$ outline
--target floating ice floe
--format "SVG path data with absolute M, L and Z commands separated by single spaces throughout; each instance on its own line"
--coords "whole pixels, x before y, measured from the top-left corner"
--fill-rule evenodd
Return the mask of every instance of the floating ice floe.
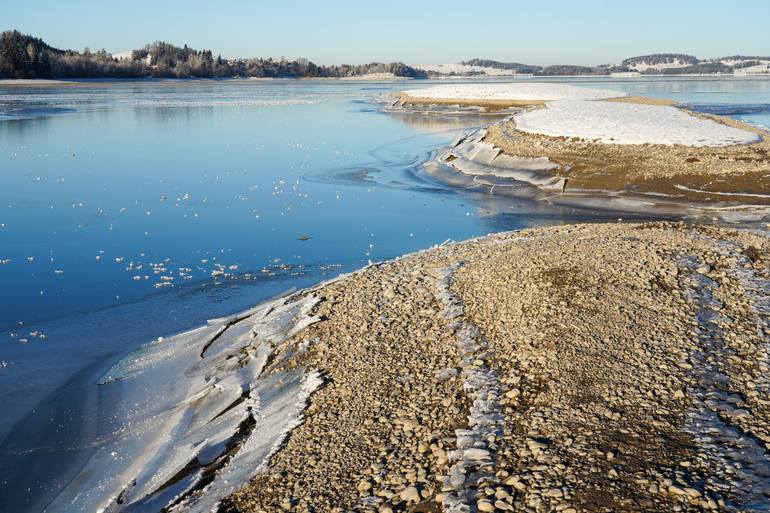
M 47 508 L 47 512 L 139 512 L 184 511 L 191 513 L 216 511 L 220 502 L 264 468 L 289 431 L 299 424 L 309 395 L 323 383 L 318 371 L 301 369 L 266 371 L 268 365 L 280 351 L 280 359 L 290 358 L 296 353 L 286 348 L 286 341 L 320 319 L 311 313 L 319 299 L 312 291 L 266 302 L 243 314 L 210 321 L 206 326 L 146 345 L 120 361 L 100 381 L 100 386 L 121 388 L 121 401 L 116 410 L 117 428 L 105 437 L 110 441 L 97 450 L 80 473 Z
M 422 89 L 407 90 L 402 93 L 412 97 L 442 100 L 454 99 L 459 100 L 519 101 L 587 100 L 594 100 L 628 96 L 627 94 L 619 91 L 581 87 L 571 85 L 539 82 L 518 82 L 516 83 L 490 84 L 444 84 Z
M 548 103 L 546 108 L 519 113 L 514 116 L 517 129 L 525 132 L 553 136 L 574 137 L 609 144 L 650 144 L 722 147 L 731 145 L 756 143 L 761 140 L 759 134 L 735 128 L 707 119 L 697 117 L 675 107 L 666 106 L 612 102 L 597 102 L 562 100 Z

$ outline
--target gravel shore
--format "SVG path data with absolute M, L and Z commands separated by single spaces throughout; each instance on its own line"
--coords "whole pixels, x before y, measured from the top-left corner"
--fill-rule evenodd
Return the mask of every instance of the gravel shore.
M 639 144 L 603 144 L 577 138 L 555 137 L 528 133 L 518 130 L 513 119 L 488 126 L 486 141 L 498 147 L 506 154 L 521 157 L 546 157 L 560 166 L 550 174 L 567 179 L 565 191 L 595 190 L 647 194 L 660 194 L 696 202 L 731 201 L 757 205 L 770 205 L 770 135 L 763 129 L 725 117 L 691 113 L 689 114 L 760 135 L 763 140 L 753 144 L 722 147 L 695 147 L 679 145 Z M 666 105 L 666 101 L 635 97 L 630 97 L 611 101 L 642 104 Z
M 307 347 L 298 358 L 274 357 L 265 374 L 300 366 L 321 371 L 325 384 L 310 397 L 303 424 L 294 429 L 268 466 L 226 504 L 238 512 L 283 511 L 313 512 L 636 511 L 767 510 L 770 506 L 770 382 L 768 353 L 770 302 L 770 239 L 759 233 L 679 224 L 656 223 L 563 226 L 506 233 L 437 248 L 366 269 L 313 291 L 321 300 L 313 312 L 323 320 L 300 331 L 285 348 Z

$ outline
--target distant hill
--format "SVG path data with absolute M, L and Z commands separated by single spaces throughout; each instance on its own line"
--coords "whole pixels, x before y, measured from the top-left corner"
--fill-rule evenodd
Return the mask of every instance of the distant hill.
M 468 66 L 475 66 L 514 71 L 518 73 L 527 74 L 532 74 L 540 72 L 543 68 L 540 66 L 523 64 L 519 63 L 506 63 L 493 60 L 475 58 L 459 63 Z
M 594 68 L 590 67 L 573 65 L 553 65 L 543 68 L 539 74 L 545 76 L 581 75 L 600 74 L 605 74 L 602 72 L 598 71 Z
M 180 47 L 162 41 L 154 42 L 132 52 L 130 58 L 117 58 L 104 50 L 92 52 L 87 48 L 82 52 L 53 48 L 41 39 L 15 31 L 0 32 L 0 78 L 20 79 L 25 78 L 132 78 L 155 77 L 183 78 L 244 77 L 299 78 L 309 77 L 330 78 L 352 77 L 378 73 L 388 73 L 398 77 L 413 78 L 427 78 L 427 72 L 399 62 L 389 63 L 372 63 L 361 65 L 347 65 L 319 66 L 305 59 L 224 59 L 208 50 L 196 50 L 185 45 Z
M 663 53 L 661 54 L 653 54 L 633 57 L 623 60 L 621 65 L 633 70 L 644 71 L 651 68 L 660 69 L 664 69 L 691 66 L 700 63 L 699 59 L 692 55 L 672 53 Z
M 722 57 L 718 59 L 713 59 L 724 62 L 736 61 L 740 62 L 741 61 L 770 61 L 770 56 L 748 56 L 737 55 L 733 56 Z
M 744 75 L 770 73 L 770 57 L 746 56 L 739 55 L 706 60 L 701 60 L 695 56 L 681 53 L 661 53 L 631 57 L 618 64 L 605 64 L 593 67 L 566 64 L 562 65 L 541 66 L 476 58 L 461 62 L 457 65 L 440 65 L 426 66 L 432 76 L 501 76 L 496 70 L 506 70 L 508 75 L 524 74 L 538 76 L 610 75 L 614 73 L 631 73 L 677 75 L 692 74 L 696 75 L 711 74 L 728 74 L 732 73 Z M 452 73 L 441 73 L 442 69 L 451 69 Z M 467 70 L 463 73 L 463 66 Z
M 196 50 L 185 45 L 180 47 L 163 41 L 158 41 L 124 54 L 119 57 L 102 50 L 92 52 L 87 48 L 81 52 L 54 48 L 39 38 L 13 30 L 0 33 L 0 78 L 20 79 L 25 78 L 132 78 L 155 77 L 186 78 L 247 77 L 284 78 L 340 78 L 387 74 L 407 78 L 450 77 L 499 77 L 521 75 L 547 76 L 608 75 L 615 73 L 675 74 L 719 74 L 754 75 L 770 73 L 770 57 L 736 55 L 706 60 L 701 60 L 692 55 L 678 53 L 663 53 L 638 56 L 625 59 L 619 64 L 608 64 L 592 67 L 567 64 L 544 66 L 476 58 L 456 64 L 425 65 L 425 69 L 398 62 L 355 65 L 318 65 L 306 59 L 287 60 L 283 58 L 224 59 L 208 50 Z

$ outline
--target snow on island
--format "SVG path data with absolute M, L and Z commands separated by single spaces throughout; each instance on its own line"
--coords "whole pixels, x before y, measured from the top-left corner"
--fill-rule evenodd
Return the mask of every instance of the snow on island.
M 622 97 L 628 96 L 626 93 L 609 90 L 581 87 L 563 84 L 545 83 L 520 82 L 516 83 L 490 84 L 444 84 L 426 88 L 403 91 L 401 94 L 406 97 L 424 99 L 470 101 L 476 100 L 483 101 L 526 101 L 539 102 L 561 100 L 595 100 Z
M 546 108 L 522 112 L 515 115 L 516 128 L 521 131 L 549 136 L 572 137 L 609 144 L 641 144 L 684 145 L 698 147 L 718 147 L 759 142 L 761 138 L 758 134 L 725 125 L 712 120 L 697 117 L 675 107 L 617 102 L 594 102 L 563 100 L 548 103 Z

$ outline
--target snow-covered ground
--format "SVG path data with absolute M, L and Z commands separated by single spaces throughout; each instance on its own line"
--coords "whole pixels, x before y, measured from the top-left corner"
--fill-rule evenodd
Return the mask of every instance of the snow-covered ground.
M 716 147 L 757 142 L 760 138 L 757 134 L 693 116 L 675 107 L 611 102 L 597 102 L 564 100 L 548 103 L 546 108 L 519 113 L 515 117 L 517 128 L 522 131 L 552 136 L 574 137 L 611 144 L 650 144 L 702 146 Z
M 413 97 L 443 100 L 452 99 L 465 100 L 533 101 L 574 100 L 593 100 L 627 96 L 626 93 L 616 91 L 581 87 L 563 84 L 522 82 L 520 83 L 488 84 L 444 84 L 422 89 L 407 90 L 402 93 Z
M 633 64 L 628 67 L 634 71 L 643 72 L 650 70 L 654 70 L 675 69 L 682 68 L 692 65 L 680 59 L 673 59 L 673 62 L 659 63 L 655 63 L 651 64 L 644 61 Z
M 770 59 L 761 59 L 745 58 L 740 59 L 720 59 L 719 62 L 728 66 L 733 66 L 743 64 L 749 62 L 753 62 L 757 61 L 762 64 L 766 65 L 770 64 Z
M 134 52 L 130 51 L 124 51 L 126 52 L 122 52 L 114 53 L 112 54 L 113 58 L 115 58 L 120 60 L 125 59 L 131 59 Z
M 737 69 L 734 71 L 734 75 L 739 76 L 746 76 L 760 74 L 770 74 L 770 61 L 763 61 L 762 64 L 755 65 Z

